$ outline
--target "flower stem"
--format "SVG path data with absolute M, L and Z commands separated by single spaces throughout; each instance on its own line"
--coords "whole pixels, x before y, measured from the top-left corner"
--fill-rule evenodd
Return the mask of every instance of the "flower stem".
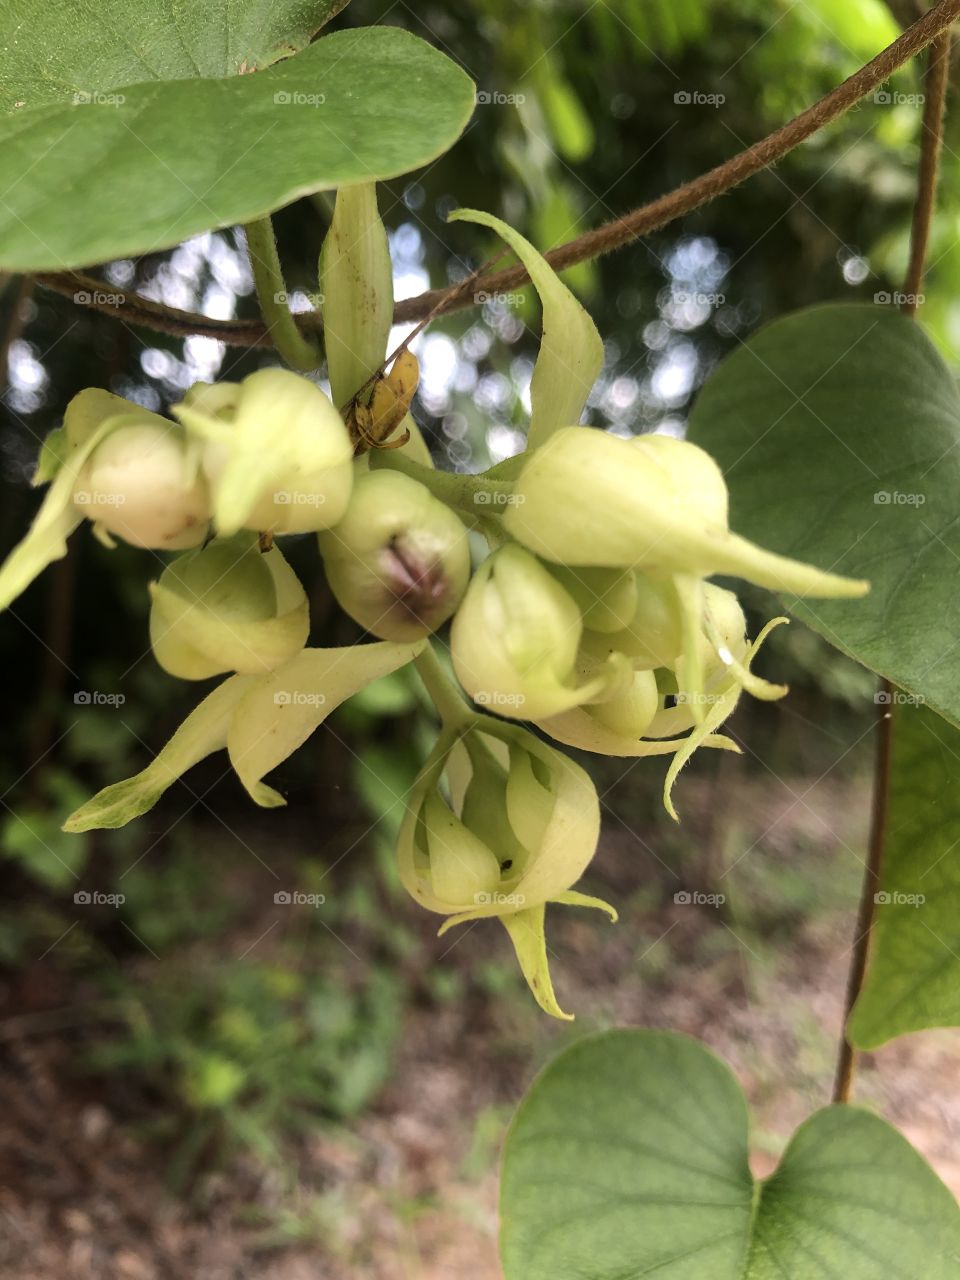
M 414 660 L 414 665 L 446 729 L 459 732 L 468 727 L 478 718 L 477 714 L 452 682 L 433 647 L 429 641 Z
M 514 486 L 508 482 L 489 478 L 485 475 L 454 473 L 427 467 L 405 456 L 399 450 L 373 450 L 370 455 L 371 466 L 375 469 L 386 468 L 397 470 L 423 484 L 434 496 L 459 513 L 475 520 L 504 513 Z
M 248 251 L 261 312 L 273 343 L 290 367 L 307 373 L 317 368 L 321 362 L 320 348 L 316 342 L 303 335 L 286 303 L 286 291 L 271 219 L 267 217 L 245 224 Z

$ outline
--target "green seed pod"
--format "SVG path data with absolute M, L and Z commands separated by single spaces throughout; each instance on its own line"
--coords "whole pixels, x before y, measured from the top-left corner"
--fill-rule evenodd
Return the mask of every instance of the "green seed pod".
M 78 474 L 73 491 L 73 504 L 78 513 L 94 521 L 100 528 L 137 547 L 172 550 L 197 546 L 207 535 L 210 516 L 210 498 L 206 482 L 200 471 L 198 454 L 181 428 L 152 414 L 131 413 L 108 421 L 109 433 L 94 449 Z
M 422 484 L 398 472 L 380 470 L 358 474 L 347 511 L 337 526 L 320 534 L 319 543 L 330 587 L 342 608 L 371 633 L 386 639 L 411 640 L 430 634 L 449 618 L 461 600 L 468 581 L 470 565 L 468 533 L 461 520 Z
M 303 589 L 276 546 L 262 554 L 253 535 L 242 534 L 228 540 L 216 540 L 173 561 L 151 588 L 150 637 L 156 661 L 171 674 L 186 679 L 203 679 L 228 671 L 254 675 L 272 670 L 302 651 L 309 631 L 308 605 Z
M 530 457 L 515 484 L 515 502 L 503 516 L 504 527 L 514 537 L 545 559 L 569 565 L 596 565 L 653 569 L 697 578 L 724 572 L 776 590 L 826 597 L 863 596 L 869 584 L 835 575 L 766 551 L 728 531 L 726 487 L 717 465 L 698 446 L 666 436 L 643 436 L 628 441 L 590 428 L 566 427 L 557 432 Z
M 196 385 L 172 411 L 189 430 L 204 441 L 203 466 L 213 497 L 214 521 L 221 536 L 231 536 L 242 528 L 278 534 L 312 532 L 332 526 L 342 517 L 349 500 L 352 481 L 352 445 L 342 418 L 322 390 L 307 378 L 284 369 L 270 368 L 251 373 L 241 384 Z

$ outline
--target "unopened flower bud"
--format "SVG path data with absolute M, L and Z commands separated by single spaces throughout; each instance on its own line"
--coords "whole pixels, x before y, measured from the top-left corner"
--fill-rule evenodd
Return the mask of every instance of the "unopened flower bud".
M 457 817 L 436 793 L 427 797 L 422 811 L 423 825 L 426 837 L 431 887 L 436 899 L 452 910 L 490 898 L 499 888 L 501 877 L 500 863 L 494 852 Z
M 545 559 L 569 565 L 631 566 L 702 577 L 718 573 L 731 574 L 772 589 L 825 597 L 861 596 L 868 590 L 868 583 L 844 578 L 769 552 L 730 532 L 727 523 L 727 496 L 722 474 L 710 456 L 693 444 L 665 436 L 642 436 L 628 441 L 590 428 L 568 427 L 559 431 L 530 456 L 515 485 L 516 503 L 505 513 L 503 523 L 509 533 Z
M 410 894 L 426 908 L 447 916 L 441 932 L 457 924 L 485 917 L 498 917 L 509 932 L 525 978 L 542 1008 L 557 1017 L 566 1017 L 558 1006 L 550 979 L 544 935 L 545 906 L 549 901 L 601 908 L 617 918 L 608 905 L 572 889 L 591 859 L 599 832 L 599 805 L 593 784 L 578 766 L 522 728 L 479 716 L 470 730 L 442 735 L 412 790 L 398 841 L 398 862 L 401 881 Z M 460 806 L 447 804 L 440 790 L 452 752 L 466 750 L 471 774 Z
M 324 392 L 307 378 L 280 368 L 258 370 L 238 384 L 196 385 L 171 412 L 204 442 L 203 465 L 213 496 L 214 519 L 219 532 L 226 537 L 243 528 L 279 534 L 315 531 L 329 527 L 343 517 L 352 485 L 352 446 L 342 418 Z
M 551 572 L 573 597 L 581 611 L 583 626 L 588 629 L 603 633 L 615 632 L 629 625 L 637 609 L 637 576 L 634 571 L 591 567 L 573 568 L 566 565 L 551 566 Z
M 627 691 L 614 698 L 585 707 L 584 711 L 598 723 L 613 732 L 626 738 L 639 739 L 645 736 L 659 708 L 660 697 L 655 676 L 652 670 L 636 670 Z
M 191 551 L 172 562 L 151 589 L 150 635 L 153 652 L 160 665 L 171 674 L 186 679 L 202 679 L 228 671 L 254 675 L 273 670 L 302 650 L 309 631 L 308 605 L 303 589 L 276 546 L 262 554 L 254 537 L 243 533 L 231 539 L 215 540 L 202 549 Z
M 537 718 L 574 701 L 575 660 L 582 630 L 581 614 L 573 598 L 536 557 L 517 544 L 508 544 L 491 555 L 475 574 L 455 618 L 451 634 L 451 651 L 455 672 L 463 688 L 480 704 L 493 705 L 498 712 L 517 718 Z
M 78 514 L 89 518 L 101 528 L 135 546 L 171 550 L 196 546 L 206 537 L 210 516 L 210 501 L 207 485 L 199 466 L 199 456 L 181 428 L 152 414 L 132 412 L 108 423 L 109 433 L 95 448 L 78 474 L 72 495 Z
M 467 530 L 461 520 L 420 482 L 387 469 L 358 474 L 346 514 L 336 527 L 321 534 L 319 540 L 329 585 L 342 608 L 373 635 L 396 640 L 416 639 L 432 632 L 450 617 L 462 598 L 469 577 L 470 557 Z

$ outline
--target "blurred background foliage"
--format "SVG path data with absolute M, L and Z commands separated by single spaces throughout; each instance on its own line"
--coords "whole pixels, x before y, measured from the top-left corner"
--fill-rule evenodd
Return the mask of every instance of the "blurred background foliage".
M 175 682 L 154 666 L 147 646 L 147 582 L 159 573 L 157 557 L 122 546 L 110 553 L 81 531 L 67 556 L 33 586 L 2 621 L 6 748 L 0 768 L 0 843 L 9 889 L 0 917 L 0 954 L 8 1017 L 60 1016 L 78 1037 L 77 1072 L 109 1078 L 117 1106 L 168 1146 L 174 1180 L 238 1143 L 270 1161 L 281 1134 L 311 1117 L 348 1118 L 370 1103 L 386 1078 L 406 1009 L 462 998 L 497 997 L 511 1028 L 528 1013 L 504 938 L 467 972 L 441 957 L 432 922 L 403 900 L 392 869 L 391 846 L 405 791 L 431 734 L 429 715 L 414 677 L 402 672 L 360 694 L 278 776 L 290 808 L 265 816 L 251 809 L 221 758 L 206 761 L 152 813 L 127 830 L 70 838 L 59 833 L 61 818 L 92 790 L 141 766 L 207 689 Z M 498 249 L 481 229 L 444 220 L 458 204 L 492 210 L 546 249 L 655 197 L 740 150 L 816 99 L 893 39 L 900 28 L 883 0 L 563 0 L 526 4 L 497 0 L 398 7 L 383 0 L 353 0 L 336 24 L 402 23 L 446 51 L 477 80 L 479 106 L 461 143 L 425 171 L 385 186 L 380 202 L 391 237 L 398 298 L 456 280 Z M 681 428 L 692 397 L 717 360 L 766 320 L 815 301 L 888 299 L 903 277 L 918 145 L 921 81 L 913 67 L 777 166 L 689 217 L 612 256 L 567 272 L 605 337 L 606 365 L 588 405 L 590 421 L 621 432 Z M 39 443 L 80 388 L 97 384 L 161 409 L 194 381 L 241 377 L 272 357 L 200 339 L 166 340 L 12 278 L 1 297 L 10 373 L 3 399 L 1 544 L 4 554 L 25 528 L 37 500 L 27 485 Z M 475 471 L 520 449 L 539 318 L 527 292 L 442 319 L 416 341 L 423 376 L 415 410 L 441 466 Z M 798 625 L 775 632 L 765 665 L 795 686 L 788 703 L 741 712 L 740 731 L 751 743 L 744 767 L 815 773 L 831 743 L 858 740 L 868 722 L 873 680 Z M 205 234 L 171 252 L 100 267 L 110 285 L 223 318 L 255 314 L 251 278 L 237 233 Z M 960 351 L 960 125 L 950 121 L 923 320 L 951 362 Z M 680 860 L 694 857 L 682 832 L 664 830 L 657 815 L 661 769 L 592 762 L 616 822 Z M 314 197 L 280 212 L 276 221 L 290 288 L 307 307 L 330 204 Z M 812 905 L 792 870 L 777 885 L 746 881 L 741 916 L 758 935 Z M 313 599 L 314 643 L 345 643 L 357 635 L 327 594 L 311 539 L 299 539 L 289 553 Z M 322 908 L 279 906 L 272 895 L 290 890 L 324 895 Z M 123 903 L 75 903 L 76 892 L 124 895 Z M 700 757 L 687 776 L 710 776 L 718 762 Z M 866 766 L 861 748 L 844 765 L 853 777 Z

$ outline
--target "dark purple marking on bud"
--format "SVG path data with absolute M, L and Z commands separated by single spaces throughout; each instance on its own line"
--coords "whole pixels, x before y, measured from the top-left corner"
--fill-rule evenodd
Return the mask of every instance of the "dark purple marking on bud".
M 384 554 L 383 568 L 388 590 L 404 613 L 416 622 L 429 623 L 436 611 L 436 606 L 448 591 L 449 584 L 441 563 L 435 558 L 425 558 L 396 535 L 390 539 Z

